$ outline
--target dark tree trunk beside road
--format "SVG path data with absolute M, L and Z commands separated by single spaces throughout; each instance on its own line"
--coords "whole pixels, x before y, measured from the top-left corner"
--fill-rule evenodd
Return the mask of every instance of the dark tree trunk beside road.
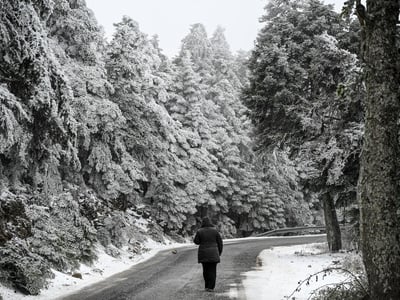
M 323 196 L 323 205 L 325 222 L 327 237 L 328 244 L 330 252 L 338 252 L 342 247 L 341 237 L 341 233 L 336 211 L 334 200 L 328 191 Z
M 396 47 L 396 23 L 398 22 L 399 8 L 398 0 L 384 0 L 376 1 L 368 0 L 367 5 L 367 15 L 363 14 L 363 7 L 357 6 L 361 24 L 364 25 L 366 74 L 367 99 L 365 121 L 365 133 L 363 146 L 358 195 L 361 207 L 361 239 L 363 256 L 370 287 L 371 299 L 380 299 L 391 300 L 400 299 L 400 192 L 399 188 L 400 154 L 398 134 L 399 130 L 398 122 L 400 114 L 399 95 L 399 69 L 397 65 L 399 58 L 398 51 Z
M 338 252 L 342 247 L 341 236 L 341 232 L 338 220 L 337 215 L 334 198 L 333 198 L 329 189 L 325 189 L 325 191 L 322 195 L 322 200 L 326 231 L 328 244 L 330 252 Z M 328 162 L 324 161 L 325 166 L 321 175 L 321 178 L 325 184 L 328 179 L 328 172 L 332 165 L 335 160 L 331 160 Z

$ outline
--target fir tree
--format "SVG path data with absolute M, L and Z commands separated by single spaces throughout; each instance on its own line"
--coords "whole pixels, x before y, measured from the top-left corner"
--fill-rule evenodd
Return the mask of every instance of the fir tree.
M 250 60 L 250 85 L 244 90 L 245 102 L 249 109 L 249 115 L 257 129 L 258 145 L 263 149 L 270 152 L 277 147 L 283 149 L 289 147 L 290 154 L 300 165 L 309 160 L 308 168 L 309 174 L 303 176 L 301 185 L 305 187 L 311 185 L 314 191 L 323 201 L 327 212 L 333 212 L 334 200 L 339 190 L 347 189 L 336 180 L 332 181 L 330 177 L 338 163 L 343 168 L 354 163 L 353 159 L 332 150 L 332 143 L 337 147 L 344 147 L 340 152 L 352 153 L 351 146 L 346 149 L 348 144 L 337 145 L 333 137 L 343 135 L 344 129 L 354 130 L 355 135 L 361 134 L 354 124 L 361 121 L 360 114 L 353 115 L 342 118 L 345 112 L 360 104 L 360 96 L 347 103 L 338 98 L 337 90 L 352 81 L 357 68 L 357 57 L 338 47 L 336 37 L 341 30 L 341 25 L 331 6 L 324 5 L 318 1 L 272 1 L 267 7 L 267 14 L 263 17 L 266 24 L 258 36 L 257 43 Z M 327 225 L 333 224 L 328 231 L 328 237 L 337 237 L 328 240 L 333 250 L 340 249 L 340 233 L 335 214 L 325 216 Z M 354 178 L 346 184 L 354 186 Z M 306 198 L 312 199 L 313 196 L 304 194 Z M 323 174 L 323 176 L 313 177 L 317 174 Z

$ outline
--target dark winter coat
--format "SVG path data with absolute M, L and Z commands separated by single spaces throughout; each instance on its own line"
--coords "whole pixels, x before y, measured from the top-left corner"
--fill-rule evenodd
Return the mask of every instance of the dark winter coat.
M 222 252 L 223 248 L 222 238 L 218 232 L 211 224 L 204 224 L 204 220 L 202 227 L 197 232 L 194 239 L 195 244 L 199 245 L 198 252 L 198 263 L 211 262 L 220 263 L 220 256 Z

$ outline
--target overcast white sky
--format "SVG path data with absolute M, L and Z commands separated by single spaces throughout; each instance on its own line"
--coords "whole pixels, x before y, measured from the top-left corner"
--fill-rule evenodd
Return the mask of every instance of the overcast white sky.
M 151 36 L 155 34 L 159 35 L 160 45 L 166 55 L 171 56 L 177 54 L 181 41 L 188 33 L 191 24 L 197 23 L 201 23 L 205 25 L 210 36 L 219 24 L 226 29 L 225 34 L 233 52 L 240 49 L 247 50 L 252 49 L 254 41 L 261 26 L 258 20 L 263 14 L 267 0 L 86 0 L 87 6 L 93 10 L 98 21 L 104 28 L 107 36 L 111 36 L 113 31 L 113 23 L 117 23 L 121 20 L 123 15 L 128 15 L 139 23 L 141 31 Z M 325 0 L 325 3 L 330 3 L 335 4 L 336 10 L 339 11 L 344 0 Z

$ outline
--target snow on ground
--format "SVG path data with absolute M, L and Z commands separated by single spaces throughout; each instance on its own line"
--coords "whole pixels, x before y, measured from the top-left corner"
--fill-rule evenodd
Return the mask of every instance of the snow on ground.
M 310 293 L 327 284 L 338 283 L 345 281 L 348 277 L 341 273 L 333 272 L 328 275 L 318 274 L 318 281 L 314 275 L 309 281 L 309 285 L 302 284 L 299 291 L 293 292 L 299 287 L 299 282 L 320 271 L 328 267 L 335 267 L 335 263 L 343 258 L 346 254 L 340 253 L 332 254 L 328 253 L 326 242 L 325 243 L 314 244 L 280 247 L 276 247 L 262 251 L 258 258 L 258 263 L 262 265 L 251 271 L 244 273 L 245 278 L 242 283 L 243 283 L 245 295 L 247 300 L 275 300 L 290 299 L 301 300 L 309 299 Z
M 36 296 L 27 296 L 17 293 L 13 290 L 0 285 L 0 294 L 3 298 L 3 300 L 53 300 L 59 297 L 68 295 L 84 287 L 103 280 L 115 274 L 123 271 L 131 267 L 152 257 L 162 250 L 178 248 L 187 245 L 183 244 L 171 243 L 166 245 L 155 242 L 153 240 L 149 240 L 144 245 L 149 251 L 139 255 L 132 256 L 132 254 L 122 250 L 120 257 L 115 258 L 105 253 L 103 248 L 100 245 L 97 250 L 98 259 L 93 266 L 81 265 L 80 269 L 75 272 L 82 274 L 82 279 L 72 277 L 71 274 L 66 274 L 53 270 L 55 278 L 51 280 L 48 289 L 42 291 L 40 295 Z

